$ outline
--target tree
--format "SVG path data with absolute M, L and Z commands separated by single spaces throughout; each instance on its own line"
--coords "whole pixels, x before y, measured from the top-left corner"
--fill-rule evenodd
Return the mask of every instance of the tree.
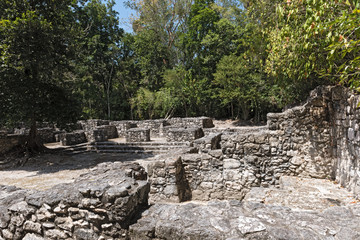
M 360 18 L 360 3 L 352 4 L 349 2 L 341 2 L 346 5 L 347 5 L 341 16 L 337 17 L 334 21 L 328 23 L 326 27 L 330 30 L 327 36 L 330 40 L 330 44 L 327 48 L 328 53 L 327 58 L 329 62 L 329 68 L 321 72 L 323 77 L 334 77 L 340 80 L 341 83 L 348 85 L 360 91 Z
M 349 48 L 345 50 L 347 53 L 339 51 L 342 47 L 338 44 L 341 33 L 340 29 L 345 30 L 348 22 L 344 22 L 353 18 L 351 29 L 355 30 L 359 22 L 356 18 L 350 17 L 356 7 L 353 1 L 327 1 L 323 0 L 319 1 L 301 1 L 284 1 L 276 4 L 276 24 L 268 28 L 269 52 L 266 63 L 266 69 L 267 73 L 278 80 L 279 84 L 288 89 L 288 93 L 295 99 L 300 100 L 306 95 L 305 93 L 317 86 L 323 84 L 330 84 L 338 82 L 342 66 L 346 68 L 348 58 L 355 60 L 349 66 L 356 62 L 356 48 Z M 347 19 L 337 20 L 342 16 L 350 16 Z M 352 36 L 356 38 L 356 30 Z M 343 53 L 345 58 L 340 57 Z M 344 23 L 340 24 L 340 20 Z
M 92 0 L 79 10 L 78 18 L 83 30 L 82 38 L 78 41 L 81 48 L 78 65 L 77 63 L 78 71 L 82 80 L 82 84 L 80 86 L 85 104 L 85 109 L 88 113 L 87 117 L 97 117 L 111 119 L 111 108 L 113 85 L 119 69 L 120 49 L 121 39 L 123 35 L 123 31 L 119 26 L 119 21 L 116 13 L 113 9 L 115 2 L 110 0 L 105 3 L 99 0 Z
M 187 31 L 187 27 L 186 20 L 190 11 L 192 0 L 160 0 L 156 1 L 150 0 L 129 0 L 127 4 L 131 8 L 137 12 L 137 16 L 132 19 L 133 27 L 135 33 L 139 33 L 150 30 L 160 44 L 167 48 L 168 51 L 171 56 L 167 61 L 171 61 L 170 66 L 178 63 L 181 53 L 178 49 L 177 42 L 180 34 Z
M 37 141 L 36 126 L 37 121 L 43 121 L 56 122 L 59 126 L 75 119 L 77 110 L 69 82 L 65 81 L 70 67 L 70 61 L 74 55 L 72 39 L 78 27 L 73 22 L 72 7 L 76 2 L 71 0 L 59 1 L 33 1 L 17 0 L 15 1 L 1 1 L 0 17 L 0 76 L 2 83 L 0 95 L 4 101 L 0 105 L 2 115 L 1 120 L 3 124 L 13 122 L 24 121 L 30 124 L 31 128 L 27 143 L 27 148 L 33 151 L 41 150 L 41 144 Z
M 153 91 L 159 90 L 163 84 L 162 76 L 164 71 L 172 67 L 170 60 L 171 56 L 166 45 L 162 44 L 158 39 L 156 34 L 154 30 L 149 29 L 139 32 L 134 38 L 134 49 L 136 54 L 136 58 L 140 69 L 141 75 L 141 86 Z

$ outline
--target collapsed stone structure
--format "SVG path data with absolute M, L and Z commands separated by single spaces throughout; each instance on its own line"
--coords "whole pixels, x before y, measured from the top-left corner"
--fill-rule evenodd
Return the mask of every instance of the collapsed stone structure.
M 135 218 L 139 211 L 148 206 L 148 200 L 149 184 L 146 180 L 146 174 L 143 168 L 137 164 L 128 164 L 116 163 L 108 164 L 104 163 L 78 179 L 72 184 L 61 184 L 52 189 L 45 191 L 28 190 L 18 189 L 14 187 L 0 186 L 0 239 L 98 239 L 121 238 L 127 235 L 125 231 Z
M 324 239 L 344 236 L 348 239 L 360 238 L 360 230 L 350 221 L 360 218 L 360 206 L 332 208 L 322 213 L 299 214 L 288 209 L 263 205 L 263 201 L 240 203 L 244 197 L 250 201 L 248 195 L 251 189 L 281 186 L 281 179 L 291 176 L 334 180 L 360 198 L 360 176 L 359 161 L 360 157 L 359 96 L 347 89 L 339 86 L 322 86 L 312 91 L 310 97 L 303 105 L 289 109 L 281 113 L 269 113 L 267 126 L 227 129 L 214 129 L 210 118 L 110 122 L 99 120 L 92 120 L 81 123 L 88 141 L 101 141 L 116 136 L 131 137 L 132 132 L 136 132 L 132 141 L 140 142 L 148 140 L 147 136 L 163 136 L 172 135 L 167 141 L 189 141 L 184 148 L 165 155 L 160 155 L 154 160 L 143 165 L 148 175 L 147 183 L 133 183 L 129 189 L 139 189 L 132 185 L 143 186 L 142 190 L 137 190 L 131 206 L 130 217 L 149 200 L 154 205 L 137 224 L 130 226 L 130 231 L 125 231 L 130 223 L 114 227 L 115 222 L 111 222 L 111 231 L 106 230 L 111 216 L 116 217 L 119 212 L 112 212 L 112 208 L 122 209 L 126 204 L 107 201 L 108 190 L 114 188 L 120 190 L 115 195 L 124 198 L 121 181 L 116 180 L 114 185 L 101 185 L 101 190 L 86 190 L 85 196 L 80 188 L 90 178 L 83 178 L 75 182 L 75 188 L 70 195 L 62 197 L 71 199 L 70 203 L 57 202 L 53 204 L 43 201 L 39 204 L 31 197 L 21 198 L 20 204 L 11 194 L 8 187 L 3 187 L 6 196 L 1 205 L 5 205 L 4 214 L 0 215 L 0 238 L 9 239 L 15 236 L 23 237 L 33 233 L 38 237 L 58 238 L 93 239 L 97 237 L 126 237 L 132 239 L 182 239 L 188 237 L 194 239 L 278 239 L 294 239 L 298 236 L 309 239 Z M 187 224 L 188 211 L 200 213 L 212 208 L 204 215 L 204 219 L 217 219 L 212 222 Z M 70 208 L 76 208 L 76 213 L 84 210 L 97 214 L 95 210 L 100 207 L 100 222 L 95 223 L 85 214 L 73 219 Z M 90 173 L 102 179 L 110 178 L 120 170 L 111 165 L 109 170 Z M 40 214 L 40 207 L 49 211 L 55 224 L 43 223 L 36 214 Z M 224 202 L 209 202 L 207 208 L 202 205 L 175 205 L 188 200 L 212 201 L 220 199 Z M 299 230 L 298 225 L 314 218 L 320 220 L 310 228 Z M 140 167 L 130 167 L 130 170 L 120 169 L 125 173 L 130 171 L 132 176 L 144 175 Z M 279 220 L 286 221 L 286 216 L 290 216 L 292 223 L 298 226 L 278 224 Z M 341 220 L 343 215 L 345 220 L 337 227 L 327 221 Z M 61 226 L 67 225 L 70 218 L 72 223 L 71 231 Z M 200 227 L 208 227 L 215 229 L 202 232 Z M 54 189 L 50 195 L 60 194 L 60 189 Z M 55 237 L 49 233 L 49 229 L 60 234 Z M 86 222 L 84 226 L 73 223 L 81 220 Z M 31 214 L 23 211 L 24 207 L 32 209 Z M 157 224 L 157 214 L 162 214 L 161 221 Z M 87 207 L 82 203 L 83 199 L 90 203 Z M 190 229 L 187 233 L 181 232 L 181 228 Z M 91 138 L 102 131 L 99 138 Z M 326 224 L 331 225 L 331 229 L 325 228 Z M 215 216 L 223 212 L 226 216 Z M 58 217 L 67 218 L 55 221 Z M 284 234 L 288 229 L 291 234 Z

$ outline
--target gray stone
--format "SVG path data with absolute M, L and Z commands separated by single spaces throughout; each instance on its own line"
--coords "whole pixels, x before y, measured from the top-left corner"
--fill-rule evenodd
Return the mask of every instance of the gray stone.
M 260 222 L 259 219 L 246 217 L 240 216 L 238 219 L 238 228 L 241 232 L 241 233 L 245 235 L 246 234 L 263 231 L 266 230 L 266 229 L 265 225 Z
M 40 223 L 36 223 L 31 221 L 26 221 L 23 226 L 23 229 L 26 231 L 33 232 L 41 234 L 42 230 L 42 227 Z
M 61 229 L 71 232 L 73 229 L 74 225 L 72 219 L 69 217 L 57 217 L 55 220 L 55 224 Z
M 349 128 L 348 131 L 348 138 L 350 141 L 354 140 L 355 134 L 355 133 L 353 128 Z
M 236 159 L 225 159 L 223 160 L 224 164 L 223 167 L 226 169 L 236 169 L 240 167 L 240 161 Z
M 25 216 L 27 216 L 34 213 L 35 211 L 35 209 L 34 208 L 29 206 L 26 201 L 22 201 L 20 202 L 15 204 L 9 207 L 8 210 L 15 212 L 17 212 L 23 214 Z
M 50 222 L 44 222 L 46 223 L 42 223 L 42 226 L 47 229 L 51 229 L 55 228 L 55 224 Z
M 94 230 L 88 229 L 79 228 L 74 231 L 74 237 L 75 235 L 76 239 L 83 240 L 89 240 L 98 239 L 99 236 L 93 231 Z
M 31 233 L 29 233 L 25 235 L 23 239 L 24 240 L 44 240 L 44 238 L 38 235 Z
M 0 229 L 2 228 L 6 228 L 10 220 L 10 216 L 6 208 L 0 206 Z
M 2 232 L 3 237 L 8 240 L 8 239 L 11 240 L 13 239 L 14 235 L 14 234 L 7 229 L 3 229 Z
M 45 237 L 48 239 L 66 239 L 68 237 L 66 233 L 60 230 L 56 229 L 49 229 L 51 230 L 46 230 L 45 233 Z

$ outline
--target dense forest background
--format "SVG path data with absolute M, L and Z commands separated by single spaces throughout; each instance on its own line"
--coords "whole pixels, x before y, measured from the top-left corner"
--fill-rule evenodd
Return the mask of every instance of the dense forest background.
M 342 84 L 358 89 L 360 81 L 360 2 L 348 0 L 134 0 L 129 0 L 128 6 L 137 12 L 136 16 L 132 19 L 133 33 L 126 33 L 119 26 L 119 15 L 114 10 L 114 1 L 83 0 L 0 0 L 0 125 L 23 121 L 29 122 L 46 121 L 62 124 L 79 119 L 97 118 L 114 120 L 160 118 L 175 116 L 197 116 L 204 115 L 217 118 L 235 118 L 257 122 L 264 120 L 267 112 L 280 110 L 284 106 L 302 101 L 314 87 L 323 84 Z

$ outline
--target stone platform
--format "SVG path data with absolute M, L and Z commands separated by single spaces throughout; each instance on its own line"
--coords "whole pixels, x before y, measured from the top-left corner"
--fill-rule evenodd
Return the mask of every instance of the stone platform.
M 326 180 L 318 180 L 292 177 L 283 177 L 280 188 L 254 188 L 248 193 L 243 201 L 233 200 L 201 202 L 188 202 L 177 204 L 156 204 L 144 213 L 139 221 L 130 227 L 130 238 L 136 240 L 161 239 L 216 239 L 220 240 L 257 239 L 330 239 L 347 240 L 360 239 L 360 203 L 352 197 L 350 193 L 333 182 Z

